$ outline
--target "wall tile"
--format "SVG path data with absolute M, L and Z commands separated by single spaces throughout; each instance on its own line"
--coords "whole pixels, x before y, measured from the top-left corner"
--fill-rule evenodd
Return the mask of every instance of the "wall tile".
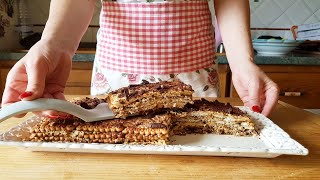
M 280 7 L 283 12 L 285 11 L 292 6 L 295 2 L 294 0 L 279 0 L 277 1 L 278 0 L 272 2 L 275 3 Z
M 320 9 L 318 10 L 314 13 L 315 17 L 317 17 L 319 23 L 320 19 Z
M 262 4 L 258 7 L 254 13 L 256 15 L 252 16 L 256 18 L 261 21 L 260 22 L 266 26 L 268 26 L 274 22 L 275 21 L 282 15 L 282 11 L 280 7 L 275 3 L 272 1 L 266 1 L 266 2 Z
M 253 11 L 255 11 L 259 6 L 263 4 L 263 1 L 260 0 L 256 2 L 253 1 L 255 0 L 250 0 L 250 9 Z
M 254 0 L 250 0 L 251 14 L 251 27 L 262 28 L 289 28 L 294 25 L 298 25 L 302 24 L 320 22 L 320 0 L 259 0 L 258 2 L 254 2 Z
M 313 13 L 309 7 L 302 1 L 298 1 L 298 2 L 294 4 L 285 12 L 293 23 L 298 24 L 305 22 L 309 17 L 313 15 Z
M 294 24 L 291 20 L 286 14 L 282 14 L 282 15 L 273 22 L 272 21 L 272 26 L 274 27 L 281 28 L 285 28 L 293 26 L 291 25 Z
M 315 11 L 319 10 L 320 6 L 320 0 L 304 0 L 304 2 L 312 11 L 313 12 L 317 12 Z
M 261 27 L 265 27 L 265 26 L 259 18 L 257 18 L 255 13 L 252 13 L 250 19 L 251 17 L 251 27 L 257 27 L 255 28 Z
M 317 22 L 320 22 L 320 18 L 315 15 L 312 16 L 311 16 L 306 20 L 304 22 L 305 24 L 309 24 Z

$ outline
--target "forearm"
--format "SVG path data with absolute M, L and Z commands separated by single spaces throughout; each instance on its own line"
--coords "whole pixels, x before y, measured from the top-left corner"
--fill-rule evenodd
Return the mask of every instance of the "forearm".
M 95 4 L 96 0 L 51 0 L 49 17 L 42 35 L 42 40 L 47 41 L 54 44 L 64 50 L 69 54 L 72 55 L 74 54 L 79 44 L 82 37 L 86 31 L 89 24 L 92 18 Z
M 250 9 L 248 0 L 214 0 L 215 11 L 223 42 L 225 46 L 227 58 L 230 65 L 231 69 L 233 69 L 246 62 L 253 61 L 253 57 L 254 55 L 251 41 L 250 24 Z

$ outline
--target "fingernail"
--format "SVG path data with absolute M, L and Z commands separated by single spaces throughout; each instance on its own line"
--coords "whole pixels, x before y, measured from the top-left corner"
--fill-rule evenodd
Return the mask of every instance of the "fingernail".
M 252 106 L 252 110 L 255 112 L 256 112 L 260 113 L 261 111 L 259 106 Z
M 19 99 L 22 99 L 27 97 L 32 96 L 33 92 L 27 91 L 23 93 L 19 96 Z

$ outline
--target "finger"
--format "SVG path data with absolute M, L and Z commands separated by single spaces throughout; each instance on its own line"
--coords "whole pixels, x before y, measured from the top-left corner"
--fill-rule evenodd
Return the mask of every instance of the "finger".
M 4 107 L 11 104 L 12 103 L 19 101 L 20 101 L 19 97 L 20 93 L 8 86 L 6 86 L 3 93 L 2 102 L 1 107 Z
M 1 106 L 2 108 L 11 104 L 15 102 L 20 101 L 19 97 L 20 93 L 16 90 L 9 86 L 8 85 L 8 84 L 12 84 L 12 78 L 8 77 L 10 76 L 10 73 L 9 73 L 7 78 L 6 85 L 6 86 L 3 93 L 2 102 Z M 17 118 L 21 118 L 25 116 L 26 114 L 27 113 L 22 113 L 24 114 L 20 114 L 13 117 Z M 13 68 L 12 70 L 14 70 Z
M 40 111 L 32 112 L 35 114 L 41 116 L 47 116 L 45 117 L 52 115 L 50 116 L 54 116 L 54 114 L 55 114 L 53 110 L 53 112 L 50 110 L 46 110 L 48 111 Z M 50 94 L 46 92 L 44 92 L 42 97 L 45 98 L 52 98 L 54 97 Z
M 15 102 L 20 101 L 19 96 L 25 89 L 26 87 L 26 83 L 23 82 L 26 78 L 27 77 L 23 71 L 22 73 L 21 67 L 24 69 L 23 65 L 20 65 L 22 64 L 18 62 L 9 72 L 6 79 L 6 82 L 2 98 L 1 106 L 3 107 L 10 104 Z M 16 76 L 16 74 L 19 74 L 19 76 Z
M 249 101 L 248 104 L 251 109 L 256 112 L 261 112 L 261 107 L 260 96 L 262 91 L 261 84 L 259 80 L 257 80 L 257 81 L 250 84 L 248 90 Z
M 45 84 L 46 77 L 47 73 L 47 69 L 43 67 L 46 67 L 44 63 L 38 62 L 40 63 L 29 64 L 31 63 L 24 65 L 26 66 L 26 70 L 28 77 L 28 82 L 26 90 L 26 92 L 20 95 L 20 98 L 24 100 L 31 100 L 42 97 L 43 95 Z
M 70 114 L 58 111 L 55 111 L 51 110 L 49 111 L 45 111 L 44 113 L 45 115 L 50 117 L 51 115 L 51 119 L 52 118 L 56 117 L 67 118 L 71 116 Z M 53 96 L 51 97 L 57 99 L 66 100 L 66 99 L 63 93 L 61 92 L 56 92 L 52 94 L 49 95 Z
M 46 110 L 48 111 L 44 111 L 40 114 L 43 116 L 55 119 L 56 118 L 67 118 L 72 116 L 72 115 L 62 112 L 50 110 Z
M 266 99 L 265 103 L 263 107 L 262 114 L 266 116 L 268 116 L 271 112 L 273 108 L 276 104 L 278 100 L 279 96 L 279 89 L 276 84 L 272 83 L 272 85 L 267 89 L 265 93 L 266 97 Z
M 22 89 L 24 88 L 19 85 L 13 82 L 16 80 L 14 76 L 11 74 L 18 74 L 17 72 L 19 71 L 17 67 L 18 65 L 19 67 L 19 63 L 17 63 L 10 71 L 7 76 L 5 89 L 4 90 L 2 98 L 1 107 L 2 108 L 11 104 L 15 102 L 20 101 L 19 97 L 20 93 L 20 92 L 16 90 L 18 89 Z M 13 117 L 17 118 L 23 118 L 26 114 L 27 113 L 22 113 L 24 114 L 20 114 Z M 11 85 L 12 85 L 17 88 L 17 89 L 12 88 Z

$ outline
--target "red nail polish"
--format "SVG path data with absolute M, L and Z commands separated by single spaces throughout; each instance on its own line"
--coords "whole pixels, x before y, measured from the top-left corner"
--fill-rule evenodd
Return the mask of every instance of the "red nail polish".
M 260 113 L 261 111 L 259 106 L 252 106 L 252 110 L 255 112 L 256 112 Z
M 46 117 L 53 119 L 58 119 L 60 116 L 47 115 Z
M 19 99 L 22 99 L 30 96 L 34 93 L 33 92 L 27 91 L 23 93 L 19 96 Z

